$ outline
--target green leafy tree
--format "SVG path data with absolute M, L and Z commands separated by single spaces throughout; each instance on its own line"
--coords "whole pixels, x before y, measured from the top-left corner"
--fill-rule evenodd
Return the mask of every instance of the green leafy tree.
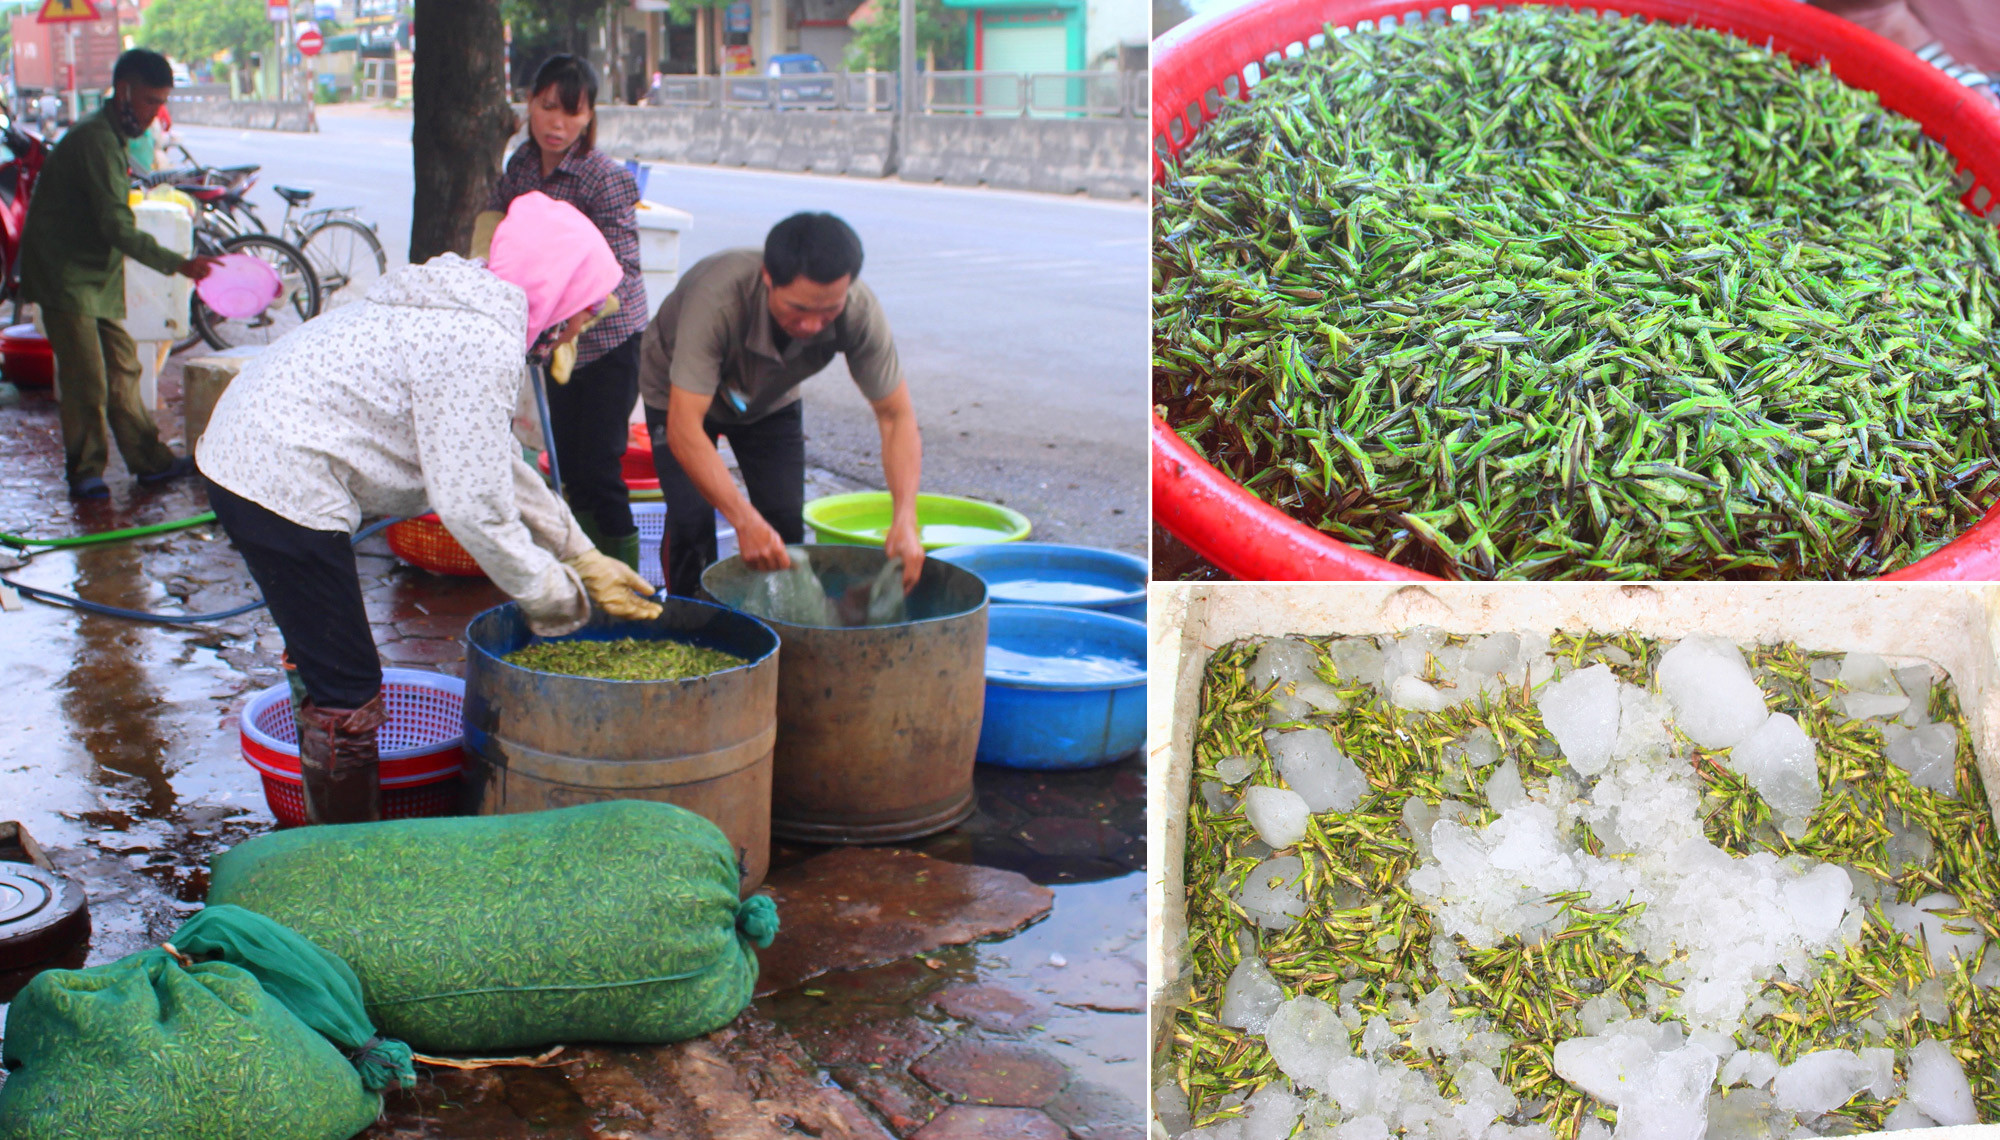
M 272 31 L 263 0 L 155 0 L 146 10 L 137 36 L 137 43 L 190 64 L 226 50 L 240 63 L 247 61 L 250 53 L 271 50 Z
M 855 33 L 847 48 L 847 67 L 851 70 L 895 70 L 898 66 L 901 0 L 875 0 L 876 12 L 872 19 L 855 26 Z M 946 9 L 941 0 L 917 0 L 917 49 L 921 57 L 934 60 L 937 69 L 955 69 L 964 67 L 966 14 L 963 10 Z

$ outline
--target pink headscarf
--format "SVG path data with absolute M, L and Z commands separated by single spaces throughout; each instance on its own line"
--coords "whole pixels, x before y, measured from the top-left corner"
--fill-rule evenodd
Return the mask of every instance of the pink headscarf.
M 618 287 L 624 272 L 600 231 L 579 209 L 535 191 L 515 197 L 504 218 L 494 230 L 486 265 L 496 276 L 525 290 L 528 303 L 527 346 L 530 350 L 545 331 L 604 301 Z

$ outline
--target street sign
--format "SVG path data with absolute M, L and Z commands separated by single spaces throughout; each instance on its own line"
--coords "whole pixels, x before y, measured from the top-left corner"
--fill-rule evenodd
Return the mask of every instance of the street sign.
M 39 12 L 38 21 L 42 23 L 75 22 L 95 22 L 101 18 L 94 0 L 46 0 Z
M 283 22 L 291 17 L 291 9 L 290 0 L 267 0 L 267 16 L 271 22 Z
M 308 27 L 300 31 L 297 40 L 297 47 L 299 52 L 306 57 L 316 56 L 322 51 L 324 41 L 321 33 L 316 29 Z

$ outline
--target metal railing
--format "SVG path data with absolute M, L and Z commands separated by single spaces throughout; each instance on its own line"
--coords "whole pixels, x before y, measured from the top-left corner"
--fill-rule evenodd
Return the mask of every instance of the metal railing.
M 1094 71 L 1058 72 L 954 71 L 920 74 L 921 113 L 1053 117 L 1134 117 L 1146 114 L 1147 80 L 1144 72 Z M 667 76 L 649 94 L 647 104 L 666 107 L 893 112 L 896 108 L 897 75 L 890 72 L 841 72 L 786 76 Z

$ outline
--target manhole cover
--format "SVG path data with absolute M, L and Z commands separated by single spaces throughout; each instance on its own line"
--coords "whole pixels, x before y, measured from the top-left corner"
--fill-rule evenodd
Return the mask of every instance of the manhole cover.
M 85 936 L 89 930 L 85 893 L 76 882 L 25 863 L 0 862 L 0 971 L 29 965 L 53 957 Z

